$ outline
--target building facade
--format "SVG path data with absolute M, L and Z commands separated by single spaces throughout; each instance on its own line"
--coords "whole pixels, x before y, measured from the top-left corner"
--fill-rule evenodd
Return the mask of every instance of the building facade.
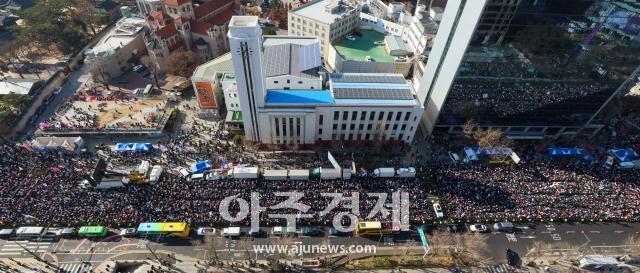
M 149 29 L 144 38 L 148 52 L 160 71 L 164 70 L 164 60 L 172 52 L 178 50 L 191 50 L 196 54 L 202 63 L 221 55 L 229 50 L 228 40 L 226 38 L 226 31 L 228 27 L 228 23 L 232 16 L 242 14 L 243 10 L 240 3 L 232 0 L 210 0 L 198 5 L 194 4 L 191 0 L 163 0 L 163 5 L 159 6 L 156 2 L 151 2 L 144 0 L 139 0 L 137 4 L 141 7 L 141 12 L 148 12 L 146 19 Z
M 483 13 L 473 37 L 473 43 L 485 45 L 494 44 L 501 44 L 508 30 L 522 0 L 489 0 L 485 6 Z
M 359 25 L 359 7 L 345 0 L 315 0 L 297 8 L 293 9 L 288 12 L 288 27 L 289 35 L 302 36 L 318 37 L 322 56 L 327 56 L 328 49 L 334 41 L 341 38 L 355 30 Z
M 401 74 L 349 73 L 326 73 L 322 68 L 318 38 L 312 37 L 288 36 L 262 36 L 257 17 L 247 16 L 235 16 L 230 22 L 229 38 L 236 83 L 246 138 L 251 141 L 272 144 L 285 144 L 289 145 L 310 144 L 326 141 L 395 141 L 411 143 L 424 110 L 410 86 Z

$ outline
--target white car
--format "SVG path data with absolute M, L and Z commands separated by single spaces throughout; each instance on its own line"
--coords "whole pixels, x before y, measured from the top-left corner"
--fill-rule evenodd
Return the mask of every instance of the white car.
M 134 72 L 138 72 L 144 70 L 145 67 L 142 65 L 137 65 L 133 67 L 132 70 Z
M 444 216 L 443 212 L 439 203 L 433 203 L 433 207 L 437 218 L 443 218 Z
M 120 236 L 127 237 L 134 236 L 138 233 L 137 232 L 136 228 L 125 228 L 120 231 Z
M 53 94 L 57 95 L 58 94 L 62 91 L 62 87 L 56 87 L 58 88 L 54 89 Z
M 469 225 L 469 230 L 472 232 L 480 233 L 484 233 L 488 231 L 487 227 L 485 225 L 479 224 Z
M 355 41 L 356 39 L 355 37 L 351 35 L 347 35 L 346 37 L 345 35 L 345 39 L 352 41 Z
M 375 59 L 370 56 L 367 56 L 365 57 L 366 61 L 375 61 Z
M 206 236 L 215 235 L 216 231 L 216 229 L 212 227 L 202 227 L 197 229 L 197 235 L 200 236 Z

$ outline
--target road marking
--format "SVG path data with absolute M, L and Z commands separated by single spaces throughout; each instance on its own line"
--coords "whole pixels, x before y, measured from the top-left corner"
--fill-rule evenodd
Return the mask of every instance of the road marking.
M 593 231 L 589 231 L 589 233 L 600 233 L 600 231 L 595 231 L 591 230 Z
M 83 239 L 77 247 L 72 251 L 71 252 L 71 253 L 75 253 L 79 250 L 81 245 L 87 241 L 87 239 Z
M 521 239 L 534 239 L 537 237 L 535 236 L 520 236 Z
M 107 250 L 107 253 L 109 253 L 118 248 L 126 246 L 136 246 L 137 248 L 138 244 L 121 244 L 116 246 L 115 246 Z
M 613 231 L 618 234 L 624 233 L 624 231 L 619 230 L 615 230 L 617 231 Z
M 566 231 L 567 234 L 573 234 L 577 232 L 574 231 Z

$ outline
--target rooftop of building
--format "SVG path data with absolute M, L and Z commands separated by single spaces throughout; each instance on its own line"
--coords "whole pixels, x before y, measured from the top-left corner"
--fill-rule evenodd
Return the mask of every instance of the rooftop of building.
M 131 17 L 126 17 L 119 20 L 114 28 L 110 32 L 103 36 L 93 48 L 92 51 L 95 55 L 102 56 L 108 56 L 113 54 L 119 48 L 127 44 L 136 38 L 137 35 L 144 29 L 145 23 L 144 18 L 136 16 Z
M 415 100 L 410 86 L 401 74 L 375 73 L 333 73 L 329 74 L 330 88 L 335 99 L 349 99 L 372 100 L 380 101 L 385 100 L 406 100 L 411 101 Z
M 317 21 L 327 24 L 330 24 L 337 20 L 337 19 L 350 13 L 356 11 L 356 7 L 353 6 L 346 1 L 342 0 L 317 0 L 309 3 L 300 7 L 293 9 L 289 12 Z
M 4 78 L 4 77 L 0 79 L 0 95 L 6 95 L 12 93 L 18 94 L 25 95 L 29 94 L 33 87 L 43 81 L 39 80 L 28 80 L 22 79 Z
M 366 61 L 368 56 L 374 59 L 374 61 L 387 62 L 392 62 L 395 60 L 395 56 L 390 55 L 386 52 L 384 44 L 376 44 L 376 42 L 384 42 L 385 38 L 384 34 L 371 30 L 360 30 L 360 36 L 356 35 L 352 35 L 355 39 L 353 40 L 343 39 L 334 44 L 336 50 L 345 60 Z
M 195 70 L 192 76 L 193 77 L 205 79 L 214 79 L 218 73 L 233 73 L 234 69 L 231 57 L 231 53 L 226 53 L 222 55 L 199 66 Z
M 268 104 L 304 104 L 311 105 L 326 104 L 330 104 L 334 103 L 334 98 L 329 90 L 318 90 L 314 91 L 304 90 L 267 90 L 267 93 L 265 101 Z
M 273 36 L 267 38 L 263 44 L 263 69 L 266 77 L 271 77 L 285 75 L 289 75 L 306 78 L 319 78 L 318 70 L 322 65 L 320 55 L 320 50 L 317 38 L 310 38 L 283 36 Z

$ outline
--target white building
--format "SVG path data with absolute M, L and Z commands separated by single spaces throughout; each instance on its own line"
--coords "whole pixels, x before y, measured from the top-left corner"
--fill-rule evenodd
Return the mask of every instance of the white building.
M 317 38 L 309 37 L 279 36 L 262 36 L 257 17 L 249 16 L 234 16 L 229 25 L 229 39 L 246 139 L 253 141 L 272 144 L 311 144 L 321 141 L 388 141 L 411 142 L 417 129 L 420 118 L 424 111 L 416 96 L 401 74 L 343 73 L 327 74 L 323 72 Z
M 470 42 L 480 18 L 483 13 L 485 5 L 488 0 L 476 0 L 472 1 L 456 0 L 449 0 L 446 7 L 431 50 L 424 71 L 420 77 L 415 79 L 418 87 L 417 91 L 419 99 L 423 104 L 426 110 L 421 123 L 421 127 L 427 135 L 431 133 L 435 125 L 450 88 L 455 78 L 459 66 Z
M 128 61 L 144 52 L 145 48 L 142 32 L 145 28 L 145 20 L 140 17 L 125 17 L 116 22 L 116 25 L 110 32 L 103 36 L 91 50 L 87 52 L 85 60 L 87 65 L 92 73 L 100 73 L 104 75 L 100 77 L 114 78 L 119 76 L 128 70 L 132 62 Z
M 289 35 L 318 37 L 322 56 L 326 56 L 329 48 L 332 42 L 350 33 L 359 26 L 359 8 L 345 0 L 316 0 L 297 8 L 293 9 L 288 12 L 288 27 Z

